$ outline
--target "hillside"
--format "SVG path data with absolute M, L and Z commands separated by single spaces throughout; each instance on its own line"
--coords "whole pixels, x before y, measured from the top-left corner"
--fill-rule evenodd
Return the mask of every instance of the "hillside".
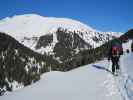
M 0 95 L 2 92 L 11 91 L 12 91 L 16 89 L 21 88 L 35 82 L 40 79 L 40 75 L 45 72 L 48 72 L 49 70 L 49 66 L 55 66 L 59 63 L 48 56 L 44 55 L 43 56 L 35 52 L 24 46 L 17 41 L 13 38 L 4 33 L 0 33 Z

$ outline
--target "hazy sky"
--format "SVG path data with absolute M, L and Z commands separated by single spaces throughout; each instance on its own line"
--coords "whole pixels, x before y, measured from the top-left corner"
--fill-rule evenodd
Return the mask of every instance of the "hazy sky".
M 75 19 L 80 21 L 98 30 L 103 31 L 111 31 L 126 32 L 128 29 L 133 28 L 133 0 L 0 0 L 0 19 L 7 17 L 16 15 L 21 14 L 26 14 L 33 13 L 38 14 L 43 16 L 54 17 L 63 17 Z

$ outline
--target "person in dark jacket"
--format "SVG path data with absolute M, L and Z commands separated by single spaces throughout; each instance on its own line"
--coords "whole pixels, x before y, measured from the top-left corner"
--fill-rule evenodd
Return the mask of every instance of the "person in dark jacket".
M 119 62 L 120 58 L 121 57 L 119 56 L 123 54 L 123 50 L 122 45 L 121 43 L 117 41 L 113 41 L 110 46 L 110 47 L 108 55 L 108 60 L 111 60 L 112 62 L 112 73 L 115 74 L 120 68 Z

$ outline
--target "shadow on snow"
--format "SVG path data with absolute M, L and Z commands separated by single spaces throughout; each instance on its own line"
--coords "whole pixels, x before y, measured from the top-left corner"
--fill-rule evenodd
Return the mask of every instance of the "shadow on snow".
M 92 67 L 102 70 L 107 71 L 105 72 L 110 72 L 112 75 L 112 72 L 108 69 L 102 66 L 98 65 L 92 65 Z

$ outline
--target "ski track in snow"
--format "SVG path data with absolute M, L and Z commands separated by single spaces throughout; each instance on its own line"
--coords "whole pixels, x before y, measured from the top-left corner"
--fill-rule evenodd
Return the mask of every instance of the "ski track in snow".
M 133 77 L 132 79 L 133 75 L 129 73 L 133 72 L 132 71 L 131 69 L 131 65 L 133 64 L 132 60 L 133 58 L 133 53 L 129 53 L 131 54 L 124 54 L 124 56 L 122 56 L 120 60 L 120 64 L 121 72 L 119 76 L 115 77 L 112 78 L 112 76 L 111 78 L 109 74 L 108 77 L 106 81 L 104 82 L 106 83 L 110 83 L 110 87 L 109 85 L 105 85 L 109 90 L 111 94 L 116 92 L 114 89 L 113 91 L 114 87 L 115 86 L 117 86 L 116 87 L 122 98 L 122 100 L 133 100 Z M 113 85 L 114 84 L 115 82 L 115 85 Z
M 132 61 L 133 57 L 133 53 L 129 53 L 131 54 L 123 54 L 125 55 L 121 57 L 120 62 L 121 68 L 121 72 L 119 76 L 114 77 L 113 78 L 111 74 L 107 75 L 107 76 L 106 80 L 105 80 L 103 85 L 107 88 L 110 93 L 109 92 L 108 96 L 112 96 L 113 94 L 117 94 L 119 91 L 120 96 L 121 94 L 122 100 L 133 100 L 133 77 L 132 70 L 133 68 L 131 66 L 133 63 Z M 107 69 L 111 70 L 111 64 L 110 64 L 106 62 L 104 62 L 104 65 L 100 64 L 98 65 L 103 66 L 109 67 Z M 128 44 L 130 44 L 130 40 L 129 43 L 125 44 L 124 47 L 125 45 L 124 50 L 126 51 L 126 49 L 129 49 L 129 46 L 125 46 Z
M 121 65 L 122 73 L 119 79 L 119 82 L 122 87 L 118 87 L 121 89 L 120 91 L 124 97 L 124 94 L 126 94 L 124 100 L 133 100 L 133 73 L 132 75 L 133 67 L 132 69 L 133 62 L 132 61 L 133 57 L 133 53 L 129 53 L 131 54 L 127 54 L 122 57 L 121 61 Z M 130 44 L 130 41 L 129 42 Z

